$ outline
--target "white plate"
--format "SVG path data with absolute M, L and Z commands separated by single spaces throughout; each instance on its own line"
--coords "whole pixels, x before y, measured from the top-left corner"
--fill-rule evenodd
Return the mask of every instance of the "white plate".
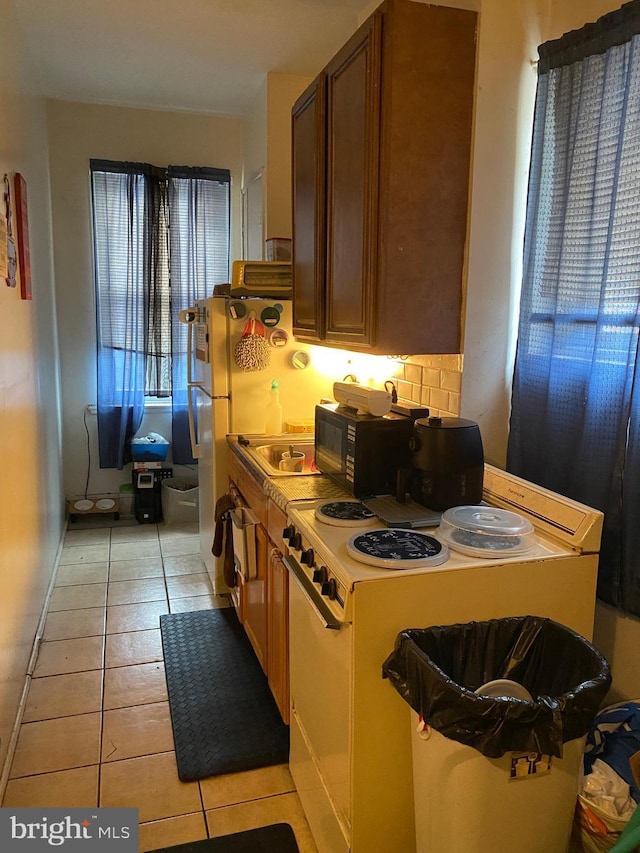
M 514 698 L 530 702 L 533 701 L 533 697 L 525 687 L 519 683 L 509 679 L 498 679 L 485 683 L 474 692 L 479 695 L 495 698 L 501 697 L 504 698 Z

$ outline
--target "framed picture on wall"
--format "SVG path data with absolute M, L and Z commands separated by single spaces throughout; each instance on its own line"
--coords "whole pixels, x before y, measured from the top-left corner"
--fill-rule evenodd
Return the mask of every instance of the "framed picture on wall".
M 6 216 L 2 213 L 0 213 L 0 278 L 8 278 L 8 232 L 7 227 L 8 225 Z
M 29 238 L 28 221 L 27 190 L 26 183 L 21 174 L 15 173 L 15 198 L 17 229 L 18 259 L 20 275 L 21 299 L 32 300 Z
M 9 175 L 4 174 L 4 193 L 5 213 L 0 227 L 3 233 L 2 240 L 2 252 L 4 257 L 2 263 L 7 286 L 12 287 L 16 287 L 17 281 L 17 254 L 15 242 L 13 235 L 12 222 L 12 209 L 11 186 Z

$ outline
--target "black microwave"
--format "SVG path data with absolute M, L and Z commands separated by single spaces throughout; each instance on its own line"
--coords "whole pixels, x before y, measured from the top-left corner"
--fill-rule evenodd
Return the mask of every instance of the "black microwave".
M 393 413 L 382 416 L 360 415 L 347 407 L 336 404 L 322 404 L 315 407 L 315 463 L 318 469 L 351 494 L 359 498 L 396 493 L 397 470 L 410 466 L 410 452 L 409 443 L 413 433 L 414 422 L 412 418 Z

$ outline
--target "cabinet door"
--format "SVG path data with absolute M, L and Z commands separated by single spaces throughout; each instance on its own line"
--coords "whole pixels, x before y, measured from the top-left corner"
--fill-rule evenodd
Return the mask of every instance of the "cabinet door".
M 375 307 L 375 275 L 377 256 L 378 184 L 380 116 L 381 33 L 381 15 L 377 12 L 362 26 L 326 68 L 327 82 L 327 202 L 326 341 L 348 345 L 370 346 L 376 343 L 373 322 Z
M 242 584 L 242 599 L 243 625 L 265 674 L 267 669 L 267 598 L 268 540 L 266 532 L 262 525 L 255 525 L 257 577 Z
M 273 548 L 269 562 L 268 589 L 269 608 L 268 613 L 268 679 L 269 685 L 284 722 L 289 724 L 289 662 L 288 573 L 280 553 Z
M 292 173 L 293 280 L 293 333 L 298 338 L 311 341 L 323 340 L 324 332 L 325 207 L 324 203 L 325 183 L 325 78 L 322 74 L 299 98 L 292 110 Z

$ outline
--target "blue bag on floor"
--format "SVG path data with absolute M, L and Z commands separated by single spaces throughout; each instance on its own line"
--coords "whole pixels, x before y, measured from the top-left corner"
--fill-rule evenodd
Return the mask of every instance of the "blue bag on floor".
M 633 774 L 630 760 L 633 755 L 640 752 L 640 702 L 628 701 L 603 709 L 596 717 L 587 738 L 585 747 L 584 766 L 585 775 L 590 773 L 595 760 L 599 758 L 611 767 L 629 786 L 631 796 L 636 803 L 640 802 L 640 789 Z

